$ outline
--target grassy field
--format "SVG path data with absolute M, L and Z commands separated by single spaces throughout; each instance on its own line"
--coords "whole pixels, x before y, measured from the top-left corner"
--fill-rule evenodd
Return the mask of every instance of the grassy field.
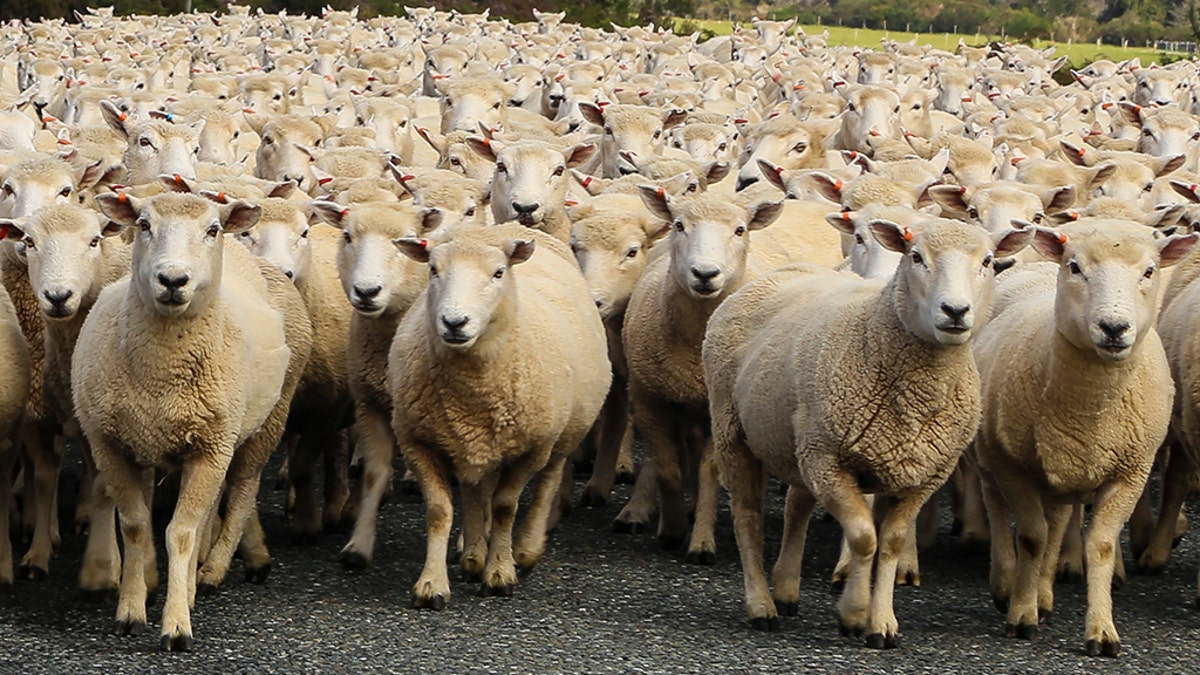
M 918 43 L 930 45 L 935 48 L 953 51 L 961 37 L 968 45 L 981 45 L 1000 36 L 983 34 L 917 33 L 832 26 L 803 26 L 808 34 L 818 34 L 826 30 L 830 33 L 830 45 L 847 45 L 878 48 L 884 38 L 905 42 L 916 38 Z M 1038 48 L 1054 46 L 1059 54 L 1067 55 L 1072 66 L 1077 67 L 1098 59 L 1125 60 L 1137 57 L 1144 64 L 1162 60 L 1163 53 L 1156 49 L 1132 47 L 1126 48 L 1109 45 L 1097 45 L 1093 43 L 1055 43 L 1038 40 L 1032 45 Z M 730 34 L 733 25 L 726 21 L 704 21 L 696 20 L 695 24 L 718 35 Z

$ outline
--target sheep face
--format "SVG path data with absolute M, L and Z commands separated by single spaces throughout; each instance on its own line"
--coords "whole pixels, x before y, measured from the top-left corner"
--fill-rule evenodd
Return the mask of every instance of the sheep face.
M 308 219 L 302 211 L 284 199 L 267 199 L 258 203 L 263 210 L 262 216 L 254 228 L 237 234 L 235 239 L 257 256 L 262 258 L 280 270 L 295 283 L 301 283 L 308 276 L 311 264 L 311 252 L 308 235 L 310 229 Z
M 846 109 L 843 115 L 840 130 L 843 148 L 870 153 L 871 148 L 867 141 L 869 137 L 899 138 L 900 108 L 900 100 L 896 93 L 888 89 L 872 86 L 860 86 L 845 92 Z
M 704 123 L 706 124 L 690 124 L 675 128 L 672 132 L 671 146 L 686 152 L 696 161 L 729 161 L 733 159 L 738 133 L 734 128 L 721 125 Z
M 443 346 L 454 351 L 468 351 L 477 343 L 498 316 L 505 298 L 511 295 L 514 282 L 510 267 L 528 259 L 536 247 L 533 240 L 518 239 L 510 240 L 500 247 L 483 245 L 473 242 L 455 242 L 429 247 L 428 240 L 399 239 L 395 245 L 413 260 L 429 262 L 429 280 L 426 298 L 428 320 L 432 323 L 431 330 L 438 335 Z
M 489 129 L 504 129 L 507 122 L 507 102 L 511 95 L 510 86 L 500 81 L 472 78 L 459 80 L 448 80 L 438 85 L 442 95 L 440 100 L 441 114 L 441 130 L 443 134 L 455 131 L 474 133 L 479 131 L 481 125 Z
M 200 316 L 220 288 L 223 257 L 224 233 L 237 234 L 253 226 L 259 218 L 261 209 L 241 201 L 222 206 L 198 196 L 181 193 L 166 193 L 141 202 L 125 195 L 108 194 L 97 197 L 97 205 L 109 219 L 123 226 L 135 228 L 132 256 L 131 284 L 140 302 L 161 317 L 169 319 Z
M 1111 361 L 1122 361 L 1130 356 L 1138 343 L 1153 326 L 1157 311 L 1156 304 L 1162 269 L 1176 263 L 1188 254 L 1200 238 L 1196 233 L 1163 238 L 1139 223 L 1119 220 L 1096 220 L 1085 223 L 1068 224 L 1056 230 L 1038 228 L 1033 244 L 1038 253 L 1060 266 L 1055 305 L 1056 330 L 1067 340 L 1081 351 L 1094 351 L 1099 358 Z
M 433 97 L 439 95 L 437 83 L 453 76 L 462 74 L 466 69 L 470 59 L 469 55 L 457 47 L 449 46 L 441 46 L 428 50 L 424 64 L 422 78 L 424 95 Z
M 1200 137 L 1200 124 L 1194 116 L 1179 110 L 1165 109 L 1153 114 L 1145 114 L 1149 111 L 1139 110 L 1131 114 L 1140 121 L 1142 132 L 1138 145 L 1138 151 L 1157 157 L 1166 157 L 1187 154 L 1189 150 Z M 1123 110 L 1128 110 L 1123 104 Z
M 100 177 L 99 164 L 79 169 L 57 158 L 39 158 L 18 163 L 11 168 L 0 185 L 0 217 L 19 218 L 32 215 L 44 207 L 57 204 L 61 205 L 73 203 L 77 198 L 79 190 L 88 187 Z
M 26 252 L 30 283 L 44 316 L 51 320 L 67 319 L 74 316 L 83 302 L 92 303 L 100 290 L 99 276 L 104 251 L 101 245 L 104 237 L 119 233 L 120 226 L 103 227 L 93 212 L 72 205 L 47 207 L 34 216 L 17 221 L 0 220 L 0 228 L 6 238 L 22 242 Z
M 109 126 L 127 139 L 127 148 L 124 155 L 124 163 L 129 184 L 139 185 L 151 182 L 159 175 L 176 175 L 194 179 L 196 175 L 196 158 L 199 152 L 199 136 L 204 124 L 203 120 L 188 124 L 174 124 L 159 120 L 150 120 L 134 124 L 128 124 L 128 118 L 111 103 L 105 101 L 101 103 L 105 118 Z
M 523 225 L 536 228 L 545 222 L 548 214 L 560 211 L 569 181 L 566 170 L 587 160 L 594 153 L 595 145 L 583 144 L 561 150 L 541 142 L 523 142 L 508 146 L 471 136 L 467 141 L 475 152 L 494 161 L 495 169 L 492 179 L 492 191 L 491 206 L 495 222 L 500 223 L 516 220 Z
M 480 182 L 464 178 L 450 172 L 436 170 L 420 176 L 405 175 L 393 172 L 403 188 L 412 194 L 413 204 L 441 215 L 441 225 L 435 230 L 426 234 L 431 238 L 438 238 L 455 228 L 467 225 L 486 225 L 484 209 L 489 199 L 488 187 Z
M 895 60 L 890 54 L 871 52 L 863 52 L 858 55 L 858 71 L 856 81 L 861 84 L 871 85 L 892 83 L 895 79 Z
M 322 134 L 319 126 L 306 120 L 287 118 L 269 122 L 261 126 L 261 142 L 256 153 L 255 176 L 272 181 L 291 181 L 304 190 L 312 190 L 315 180 L 311 167 L 313 149 L 321 142 Z M 247 115 L 247 119 L 259 119 L 258 115 Z
M 48 106 L 59 95 L 60 83 L 64 76 L 62 65 L 46 59 L 38 59 L 25 73 L 26 77 L 20 89 L 24 90 L 33 87 L 35 91 L 32 99 L 35 106 L 42 108 Z
M 665 142 L 665 132 L 683 122 L 688 113 L 679 109 L 661 111 L 643 106 L 615 105 L 605 107 L 581 102 L 580 109 L 587 121 L 602 127 L 601 150 L 603 177 L 612 178 L 638 172 L 634 161 L 659 156 Z
M 705 194 L 678 200 L 651 186 L 640 186 L 639 190 L 644 202 L 654 215 L 670 225 L 668 245 L 670 255 L 669 274 L 671 279 L 691 297 L 698 300 L 721 299 L 728 288 L 742 277 L 749 249 L 749 232 L 765 227 L 774 221 L 782 211 L 782 202 L 763 202 L 744 208 Z
M 343 237 L 338 253 L 338 269 L 343 288 L 356 312 L 367 318 L 396 315 L 406 309 L 420 292 L 424 275 L 409 259 L 399 254 L 392 243 L 395 239 L 422 236 L 440 225 L 440 216 L 405 204 L 373 204 L 347 208 L 331 202 L 314 202 L 310 207 L 325 221 L 343 230 Z
M 788 170 L 815 168 L 819 162 L 819 151 L 818 146 L 822 139 L 816 138 L 812 131 L 803 125 L 785 117 L 781 116 L 763 123 L 751 132 L 743 149 L 736 186 L 739 192 L 760 179 L 759 160 L 764 160 Z
M 241 132 L 239 119 L 225 115 L 206 117 L 205 123 L 201 129 L 198 137 L 199 149 L 197 156 L 197 161 L 229 166 L 234 165 L 238 160 L 237 153 L 237 145 Z
M 602 212 L 578 220 L 572 226 L 570 244 L 581 269 L 590 292 L 603 319 L 623 314 L 639 278 L 646 267 L 651 246 L 669 231 L 669 225 L 646 213 Z
M 850 240 L 848 256 L 851 270 L 863 278 L 872 279 L 887 279 L 893 276 L 902 257 L 901 253 L 887 248 L 872 234 L 868 226 L 871 221 L 882 218 L 903 225 L 911 225 L 922 219 L 923 215 L 916 211 L 901 207 L 887 207 L 869 206 L 860 211 L 846 211 L 828 214 L 826 220 Z
M 973 102 L 973 96 L 971 90 L 972 82 L 968 73 L 964 70 L 951 68 L 939 67 L 936 71 L 936 96 L 932 104 L 934 108 L 954 115 L 961 115 L 963 108 L 963 104 Z
M 1131 100 L 1138 104 L 1147 106 L 1151 105 L 1166 106 L 1174 102 L 1176 97 L 1186 90 L 1188 84 L 1177 71 L 1159 68 L 1144 68 L 1136 70 L 1133 74 L 1136 83 Z
M 908 332 L 927 342 L 949 346 L 966 344 L 979 326 L 980 318 L 987 316 L 994 280 L 993 257 L 1011 255 L 1023 248 L 1033 234 L 1032 229 L 1010 230 L 996 237 L 998 244 L 978 227 L 939 218 L 931 218 L 909 227 L 885 220 L 874 220 L 867 224 L 871 232 L 885 248 L 903 254 L 894 278 L 901 302 L 897 309 L 900 320 Z

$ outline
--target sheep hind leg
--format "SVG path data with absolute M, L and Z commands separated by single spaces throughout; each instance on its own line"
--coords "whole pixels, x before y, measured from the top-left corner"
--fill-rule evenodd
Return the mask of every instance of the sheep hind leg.
M 634 428 L 631 414 L 626 414 L 617 460 L 615 482 L 623 484 L 634 484 L 636 475 L 636 470 L 633 453 L 634 435 Z
M 389 421 L 382 412 L 372 408 L 363 408 L 356 417 L 357 437 L 363 456 L 362 496 L 351 537 L 340 553 L 339 560 L 344 567 L 351 570 L 363 570 L 370 564 L 374 549 L 379 508 L 385 492 L 392 482 L 394 471 L 392 464 L 395 452 L 395 439 Z M 415 469 L 408 463 L 415 475 Z
M 1120 554 L 1119 537 L 1121 529 L 1129 517 L 1146 479 L 1143 473 L 1140 482 L 1135 479 L 1114 482 L 1104 486 L 1098 491 L 1093 508 L 1091 522 L 1085 544 L 1086 548 L 1088 601 L 1085 619 L 1085 651 L 1090 656 L 1101 655 L 1115 657 L 1120 653 L 1120 639 L 1115 627 L 1112 614 L 1112 583 L 1115 566 L 1115 556 Z
M 801 580 L 801 569 L 809 520 L 817 502 L 806 487 L 791 484 L 788 488 L 785 505 L 783 534 L 778 557 L 771 573 L 774 589 L 772 597 L 776 608 L 780 615 L 796 616 L 799 612 L 799 599 Z
M 165 651 L 190 651 L 193 644 L 190 613 L 196 579 L 195 564 L 198 542 L 199 528 L 206 520 L 219 497 L 229 461 L 220 458 L 230 456 L 233 451 L 214 451 L 210 458 L 185 464 L 183 468 L 180 493 L 172 519 L 166 530 L 166 541 L 168 553 L 168 571 L 167 596 L 163 611 L 160 647 Z
M 991 532 L 978 469 L 973 462 L 964 457 L 960 461 L 958 469 L 961 474 L 961 530 L 959 534 L 959 548 L 962 553 L 969 555 L 975 555 L 987 552 L 990 547 Z
M 552 457 L 549 463 L 543 463 L 540 459 L 550 455 L 551 448 L 543 448 L 529 452 L 504 468 L 501 473 L 492 500 L 492 527 L 489 538 L 488 558 L 483 577 L 481 592 L 482 597 L 510 597 L 518 580 L 513 544 L 513 530 L 519 498 L 525 487 L 538 471 L 557 464 L 557 470 L 548 471 L 542 488 L 549 495 L 539 494 L 543 501 L 542 508 L 546 508 L 557 492 L 564 456 Z M 543 514 L 537 523 L 526 523 L 527 527 L 541 534 L 541 550 L 528 550 L 530 555 L 544 550 L 545 522 Z
M 320 513 L 317 503 L 315 476 L 316 466 L 323 449 L 332 447 L 336 440 L 317 425 L 308 425 L 299 436 L 296 443 L 289 443 L 289 480 L 294 496 L 294 501 L 289 513 L 291 519 L 293 543 L 301 545 L 315 544 L 320 530 Z
M 447 556 L 454 509 L 451 487 L 451 471 L 444 459 L 428 448 L 414 444 L 403 449 L 407 464 L 412 470 L 424 497 L 426 508 L 427 553 L 423 570 L 412 590 L 412 607 L 443 610 L 450 598 L 450 589 L 447 565 Z
M 987 519 L 990 530 L 990 555 L 989 586 L 995 607 L 1002 613 L 1006 613 L 1012 598 L 1016 568 L 1017 555 L 1010 523 L 1010 510 L 1007 502 L 991 477 L 981 480 L 981 497 L 987 512 Z
M 14 582 L 13 551 L 10 536 L 10 503 L 12 499 L 12 490 L 13 486 L 12 473 L 16 460 L 16 444 L 4 436 L 0 436 L 0 592 L 6 592 L 11 590 Z
M 48 577 L 49 562 L 60 542 L 57 519 L 57 491 L 58 477 L 62 467 L 64 439 L 38 425 L 31 425 L 26 428 L 25 445 L 33 466 L 33 479 L 34 487 L 32 504 L 35 510 L 33 539 L 29 549 L 19 564 L 18 577 L 33 580 L 43 580 Z
M 1064 532 L 1061 540 L 1056 544 L 1061 546 L 1061 551 L 1054 566 L 1056 577 L 1059 581 L 1070 582 L 1082 581 L 1084 576 L 1083 529 L 1084 506 L 1082 504 L 1071 507 L 1069 519 L 1064 526 Z
M 725 448 L 719 450 L 718 462 L 729 489 L 735 537 L 740 557 L 744 580 L 744 604 L 751 628 L 761 631 L 775 631 L 779 629 L 779 612 L 771 595 L 763 560 L 764 538 L 763 514 L 767 477 L 762 464 L 734 434 Z M 718 448 L 726 444 L 718 442 Z
M 490 512 L 490 507 L 498 476 L 493 472 L 486 475 L 479 483 L 473 484 L 460 483 L 463 519 L 462 534 L 462 553 L 459 559 L 461 577 L 464 582 L 481 582 L 487 559 Z
M 697 494 L 695 504 L 695 516 L 688 548 L 685 559 L 688 563 L 708 565 L 713 565 L 716 561 L 715 527 L 720 489 L 720 484 L 711 437 L 704 444 L 700 454 L 697 481 Z
M 632 534 L 639 534 L 646 531 L 648 522 L 655 509 L 656 502 L 657 462 L 647 449 L 634 483 L 629 500 L 613 522 L 612 526 L 613 532 Z
M 1082 505 L 1057 505 L 1046 507 L 1046 517 L 1048 529 L 1046 550 L 1040 576 L 1038 581 L 1039 585 L 1037 597 L 1039 621 L 1043 623 L 1048 621 L 1054 609 L 1054 583 L 1060 568 L 1059 561 L 1060 555 L 1074 533 L 1077 526 L 1081 528 L 1083 509 Z
M 1038 589 L 1048 543 L 1048 524 L 1040 493 L 1023 481 L 1006 483 L 1008 502 L 1015 515 L 1017 550 L 1017 565 L 1014 589 L 1007 613 L 1006 636 L 1027 639 L 1035 637 L 1038 630 Z
M 551 522 L 556 490 L 557 476 L 565 474 L 568 468 L 565 456 L 552 456 L 546 466 L 536 474 L 533 480 L 534 485 L 533 496 L 528 513 L 521 526 L 514 550 L 514 560 L 521 575 L 527 574 L 544 556 L 546 546 L 547 536 L 554 526 Z
M 870 506 L 853 477 L 831 463 L 826 467 L 810 467 L 806 475 L 821 478 L 810 486 L 815 496 L 826 510 L 841 524 L 851 555 L 851 564 L 845 585 L 838 602 L 839 628 L 843 635 L 860 635 L 869 628 L 871 605 L 871 573 L 877 546 L 876 529 Z M 823 448 L 803 450 L 799 456 L 820 457 L 825 453 Z
M 1194 467 L 1182 448 L 1177 447 L 1170 452 L 1168 460 L 1161 473 L 1162 479 L 1162 506 L 1159 517 L 1148 537 L 1146 544 L 1138 556 L 1135 571 L 1140 574 L 1156 574 L 1163 570 L 1169 557 L 1176 529 L 1177 520 L 1188 492 L 1190 475 Z M 1147 487 L 1138 503 L 1145 501 Z
M 870 616 L 867 630 L 866 645 L 880 650 L 899 647 L 899 625 L 894 613 L 893 600 L 897 570 L 902 557 L 911 541 L 915 549 L 915 536 L 916 520 L 920 510 L 936 488 L 886 500 L 877 499 L 877 504 L 882 502 L 886 506 L 877 537 L 878 545 L 878 559 L 875 570 L 875 581 L 871 596 Z
M 349 497 L 348 477 L 350 448 L 348 429 L 338 429 L 332 445 L 327 447 L 323 455 L 324 481 L 324 504 L 322 516 L 322 527 L 325 532 L 341 531 L 348 523 L 346 514 Z
M 596 453 L 592 475 L 585 487 L 580 499 L 581 505 L 589 507 L 600 507 L 606 504 L 615 483 L 620 453 L 629 421 L 629 409 L 627 392 L 624 387 L 619 388 L 612 386 L 597 421 L 588 437 L 595 437 Z
M 119 588 L 121 556 L 116 535 L 116 519 L 115 504 L 109 495 L 105 478 L 97 472 L 92 490 L 93 500 L 89 529 L 79 577 L 79 586 L 83 598 L 101 600 L 111 597 Z

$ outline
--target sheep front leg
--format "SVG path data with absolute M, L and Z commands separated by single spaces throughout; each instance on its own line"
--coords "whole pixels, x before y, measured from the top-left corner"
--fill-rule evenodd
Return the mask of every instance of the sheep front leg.
M 877 546 L 876 529 L 870 506 L 853 477 L 828 459 L 823 465 L 809 468 L 804 474 L 814 495 L 825 509 L 840 523 L 851 554 L 850 572 L 838 603 L 839 627 L 843 635 L 859 635 L 869 628 L 871 605 L 871 573 Z M 803 457 L 822 457 L 828 453 L 824 448 L 804 449 L 799 455 Z
M 1088 593 L 1084 640 L 1086 653 L 1090 656 L 1118 657 L 1120 651 L 1120 639 L 1114 624 L 1112 612 L 1112 585 L 1115 557 L 1120 555 L 1119 535 L 1129 517 L 1148 477 L 1150 467 L 1147 465 L 1141 475 L 1116 480 L 1102 487 L 1097 493 L 1090 526 L 1085 543 Z
M 392 483 L 394 471 L 392 464 L 396 440 L 387 417 L 383 412 L 364 404 L 357 412 L 355 421 L 358 443 L 362 450 L 364 462 L 362 495 L 351 538 L 340 553 L 339 560 L 345 568 L 353 570 L 365 569 L 370 563 L 374 548 L 379 507 L 385 492 Z
M 521 574 L 529 572 L 544 556 L 547 537 L 552 528 L 551 519 L 557 491 L 558 477 L 564 474 L 567 469 L 567 455 L 560 453 L 553 456 L 546 465 L 533 479 L 534 487 L 528 515 L 524 518 L 514 551 L 514 560 Z
M 486 475 L 478 484 L 459 483 L 462 502 L 463 522 L 462 528 L 463 550 L 459 561 L 462 581 L 467 582 L 481 582 L 487 559 L 490 510 L 490 506 L 496 483 L 495 473 Z
M 518 580 L 513 548 L 513 529 L 520 495 L 536 472 L 546 467 L 552 448 L 546 446 L 527 453 L 503 469 L 496 487 L 492 502 L 492 527 L 489 538 L 488 557 L 480 594 L 484 597 L 510 597 Z M 558 488 L 565 455 L 552 461 L 558 465 L 558 471 L 549 475 L 543 488 L 549 492 L 549 502 L 553 501 Z M 544 549 L 545 522 L 544 518 L 536 528 L 542 533 L 541 549 Z
M 89 519 L 90 524 L 79 579 L 79 586 L 84 597 L 92 599 L 108 598 L 119 586 L 121 559 L 116 533 L 116 518 L 115 505 L 107 490 L 107 483 L 102 475 L 97 471 L 92 489 L 92 509 Z
M 412 591 L 412 607 L 442 610 L 451 597 L 447 565 L 447 556 L 454 510 L 451 488 L 451 472 L 444 459 L 429 448 L 411 442 L 403 448 L 404 456 L 420 487 L 426 506 L 427 542 L 427 554 L 423 570 Z
M 656 465 L 656 484 L 660 501 L 658 538 L 660 549 L 674 550 L 682 545 L 688 532 L 688 515 L 684 491 L 683 460 L 687 451 L 684 435 L 680 433 L 679 412 L 669 406 L 635 398 L 633 402 L 636 418 L 636 424 L 646 438 L 647 453 L 654 453 Z
M 715 538 L 715 528 L 720 487 L 717 468 L 713 457 L 712 440 L 708 439 L 704 444 L 701 452 L 698 470 L 697 491 L 695 506 L 695 518 L 692 528 L 691 537 L 685 559 L 688 563 L 708 565 L 712 565 L 716 563 Z
M 0 480 L 0 592 L 11 590 L 14 582 L 13 552 L 10 536 L 10 504 L 12 500 L 13 483 L 10 479 L 16 460 L 17 450 L 13 441 L 0 436 L 0 477 L 5 478 Z
M 645 531 L 648 522 L 655 509 L 656 499 L 656 461 L 648 446 L 633 486 L 629 500 L 613 522 L 612 528 L 615 533 L 639 534 Z
M 778 557 L 772 572 L 772 579 L 774 587 L 773 597 L 776 610 L 783 615 L 794 616 L 798 614 L 801 577 L 801 569 L 809 519 L 816 503 L 815 497 L 802 485 L 790 485 L 788 489 L 785 505 L 783 534 Z
M 988 551 L 991 537 L 991 529 L 985 504 L 979 471 L 974 462 L 965 457 L 960 460 L 958 467 L 961 477 L 961 529 L 959 535 L 959 547 L 962 552 L 968 554 L 981 554 Z M 1004 526 L 1007 530 L 1007 521 Z
M 107 483 L 109 493 L 112 497 L 120 514 L 120 524 L 125 547 L 121 582 L 115 621 L 112 632 L 117 635 L 141 635 L 147 628 L 146 602 L 147 598 L 147 566 L 153 563 L 153 548 L 150 505 L 147 496 L 148 485 L 153 479 L 153 471 L 141 469 L 123 455 L 93 443 L 93 451 L 100 471 Z
M 734 531 L 744 577 L 744 602 L 752 630 L 774 631 L 779 629 L 778 609 L 771 596 L 763 561 L 764 536 L 763 515 L 767 478 L 763 465 L 750 451 L 740 434 L 740 429 L 728 429 L 718 425 L 736 423 L 723 421 L 721 411 L 714 411 L 714 452 L 719 471 L 729 491 Z
M 995 484 L 991 475 L 981 478 L 981 496 L 985 505 L 987 518 L 990 530 L 990 545 L 991 551 L 989 577 L 989 585 L 994 604 L 999 612 L 1006 613 L 1012 598 L 1017 557 L 1010 521 L 1010 509 L 1003 495 Z
M 1189 489 L 1190 478 L 1194 467 L 1183 448 L 1173 448 L 1161 472 L 1162 482 L 1162 505 L 1159 518 L 1150 532 L 1137 560 L 1135 571 L 1140 574 L 1155 574 L 1162 571 L 1169 557 L 1175 535 L 1178 518 Z M 1139 504 L 1148 501 L 1148 486 L 1143 492 Z M 1133 521 L 1131 521 L 1131 546 L 1134 542 L 1133 531 Z
M 1069 514 L 1069 518 L 1064 527 L 1064 531 L 1060 541 L 1054 543 L 1061 546 L 1061 552 L 1056 559 L 1054 570 L 1058 581 L 1073 582 L 1083 579 L 1083 527 L 1084 509 L 1082 504 L 1073 507 Z
M 601 507 L 607 502 L 615 482 L 619 455 L 629 421 L 629 409 L 627 392 L 624 386 L 614 382 L 610 389 L 598 419 L 592 431 L 592 435 L 596 436 L 596 453 L 592 475 L 585 487 L 580 499 L 580 504 L 588 507 Z
M 349 497 L 349 431 L 343 428 L 339 430 L 334 440 L 334 446 L 327 447 L 323 457 L 324 479 L 324 505 L 322 517 L 322 526 L 325 532 L 339 531 L 346 522 L 346 508 Z
M 35 510 L 33 539 L 29 549 L 20 562 L 18 577 L 31 580 L 43 580 L 48 577 L 49 561 L 60 543 L 57 518 L 57 485 L 63 459 L 63 439 L 37 425 L 31 425 L 26 428 L 25 445 L 33 466 L 33 484 L 32 503 Z
M 915 543 L 916 519 L 921 508 L 935 490 L 935 488 L 904 495 L 891 500 L 876 498 L 876 505 L 887 504 L 878 535 L 878 560 L 876 564 L 874 586 L 871 595 L 871 607 L 866 639 L 866 646 L 877 649 L 891 649 L 899 646 L 899 627 L 894 613 L 893 600 L 897 568 L 911 539 Z
M 1082 525 L 1083 505 L 1057 505 L 1048 507 L 1045 512 L 1048 528 L 1047 546 L 1038 582 L 1039 586 L 1037 596 L 1039 621 L 1044 622 L 1051 616 L 1054 606 L 1054 584 L 1059 566 L 1060 552 L 1070 540 L 1074 533 L 1073 529 Z
M 296 443 L 289 445 L 288 465 L 289 469 L 289 478 L 294 495 L 294 501 L 289 512 L 292 522 L 292 540 L 294 544 L 309 545 L 316 543 L 321 521 L 317 501 L 315 478 L 316 465 L 323 450 L 331 448 L 337 443 L 336 434 L 331 438 L 326 425 L 313 424 L 305 426 Z
M 1016 529 L 1017 553 L 1017 564 L 1015 585 L 1009 606 L 1005 630 L 1006 636 L 1030 639 L 1036 636 L 1038 629 L 1038 587 L 1046 552 L 1048 537 L 1048 526 L 1040 492 L 1022 480 L 1005 484 L 1005 491 L 1007 500 L 1014 513 Z

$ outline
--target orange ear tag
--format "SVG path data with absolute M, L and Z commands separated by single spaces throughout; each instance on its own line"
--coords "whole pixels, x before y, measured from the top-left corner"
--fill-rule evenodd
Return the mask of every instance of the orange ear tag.
M 1066 244 L 1068 240 L 1067 236 L 1063 234 L 1059 234 L 1058 237 L 1058 242 L 1061 246 Z
M 912 232 L 906 226 L 903 231 L 902 237 L 905 242 L 911 242 L 913 238 Z

